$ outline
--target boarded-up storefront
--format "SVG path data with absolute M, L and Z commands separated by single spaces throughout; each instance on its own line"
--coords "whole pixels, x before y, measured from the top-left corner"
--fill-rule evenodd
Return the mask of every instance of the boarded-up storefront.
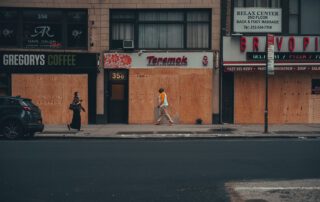
M 1 72 L 5 72 L 10 75 L 11 87 L 11 95 L 24 97 L 32 99 L 34 103 L 40 107 L 42 114 L 44 124 L 66 124 L 71 122 L 72 112 L 68 108 L 73 98 L 74 92 L 78 91 L 83 102 L 82 103 L 87 112 L 81 112 L 81 118 L 82 124 L 94 123 L 96 114 L 96 85 L 97 63 L 97 58 L 96 54 L 64 53 L 14 52 L 0 52 L 2 65 Z
M 128 54 L 115 54 L 111 53 L 105 54 L 105 79 L 110 81 L 105 82 L 105 89 L 110 89 L 107 85 L 117 85 L 124 76 L 119 75 L 119 80 L 116 75 L 119 71 L 125 69 L 128 71 L 128 93 L 128 106 L 127 121 L 131 124 L 147 124 L 154 123 L 158 114 L 157 101 L 158 103 L 158 89 L 162 87 L 167 93 L 169 105 L 169 111 L 175 123 L 190 124 L 194 124 L 197 119 L 201 119 L 204 124 L 212 124 L 212 99 L 213 83 L 212 78 L 213 76 L 212 63 L 213 54 L 209 52 L 197 53 L 182 53 L 170 52 L 168 53 L 145 53 L 141 56 L 136 53 Z M 111 99 L 113 93 L 108 91 L 106 100 Z M 106 102 L 106 109 L 108 109 L 108 102 Z
M 35 104 L 39 106 L 42 111 L 43 124 L 64 124 L 69 123 L 72 117 L 72 111 L 67 108 L 71 102 L 73 98 L 73 92 L 78 91 L 83 102 L 82 103 L 84 108 L 88 110 L 88 76 L 84 74 L 75 75 L 61 74 L 12 74 L 12 95 L 15 96 L 19 95 L 23 97 L 27 97 L 32 99 Z M 82 124 L 88 124 L 88 117 L 87 112 L 82 112 L 81 116 L 81 120 Z
M 275 46 L 275 74 L 268 76 L 268 100 L 269 122 L 274 124 L 291 123 L 320 123 L 320 79 L 320 55 L 318 52 L 318 37 L 289 36 L 291 37 L 276 36 L 274 40 Z M 263 36 L 244 36 L 240 37 L 224 37 L 224 75 L 232 75 L 234 83 L 233 88 L 234 96 L 232 100 L 234 109 L 233 111 L 234 123 L 246 124 L 247 123 L 264 123 L 265 97 L 265 71 L 266 61 L 265 46 L 266 42 Z M 229 97 L 223 97 L 224 101 Z

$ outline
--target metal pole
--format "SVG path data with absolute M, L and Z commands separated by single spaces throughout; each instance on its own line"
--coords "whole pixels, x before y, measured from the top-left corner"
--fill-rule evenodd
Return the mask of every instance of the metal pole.
M 268 42 L 268 38 L 266 34 L 266 59 L 265 76 L 265 103 L 264 120 L 264 133 L 268 133 L 268 61 L 267 52 Z

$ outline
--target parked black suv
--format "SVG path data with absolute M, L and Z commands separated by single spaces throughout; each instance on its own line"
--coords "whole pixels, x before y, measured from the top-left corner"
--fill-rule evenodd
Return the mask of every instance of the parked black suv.
M 0 96 L 0 134 L 4 136 L 9 139 L 16 139 L 21 137 L 26 136 L 32 137 L 36 132 L 42 132 L 44 128 L 42 121 L 41 111 L 36 105 L 32 103 L 31 99 L 26 98 L 5 96 Z

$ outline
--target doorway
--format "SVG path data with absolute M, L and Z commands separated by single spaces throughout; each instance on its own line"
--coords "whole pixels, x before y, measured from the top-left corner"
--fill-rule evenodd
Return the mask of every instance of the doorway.
M 234 123 L 234 73 L 232 72 L 223 72 L 223 80 L 222 87 L 223 85 L 222 92 L 222 122 L 225 123 Z
M 105 71 L 105 112 L 107 115 L 107 119 L 108 123 L 128 123 L 128 70 L 126 69 L 113 69 Z

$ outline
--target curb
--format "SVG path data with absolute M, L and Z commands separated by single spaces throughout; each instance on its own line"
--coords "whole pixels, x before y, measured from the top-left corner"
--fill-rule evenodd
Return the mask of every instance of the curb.
M 89 135 L 91 134 L 81 135 L 73 134 L 69 133 L 69 134 L 65 133 L 61 134 L 44 133 L 40 133 L 35 135 L 34 139 L 92 139 L 152 139 L 157 140 L 166 139 L 170 140 L 179 139 L 188 139 L 192 140 L 199 139 L 252 139 L 316 139 L 320 139 L 319 135 L 298 136 L 298 135 L 293 136 L 292 134 L 283 135 L 263 135 L 259 134 L 253 135 L 238 135 L 216 134 L 210 134 L 203 136 L 202 134 L 201 136 L 189 133 L 187 135 L 184 133 L 166 134 L 160 135 L 162 134 L 138 134 L 132 133 L 128 134 L 108 135 Z

